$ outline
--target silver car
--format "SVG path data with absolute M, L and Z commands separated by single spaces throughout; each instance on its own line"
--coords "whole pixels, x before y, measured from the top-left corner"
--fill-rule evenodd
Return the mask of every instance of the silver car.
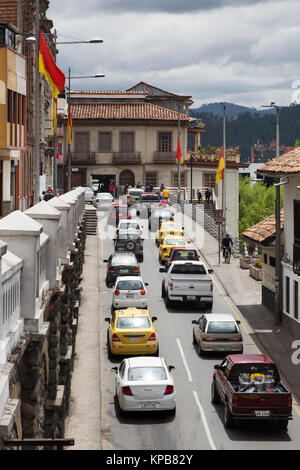
M 240 321 L 235 319 L 233 315 L 229 314 L 214 314 L 210 313 L 208 314 L 204 314 L 197 320 L 193 320 L 192 324 L 196 325 L 193 328 L 193 345 L 197 348 L 199 355 L 203 355 L 206 352 L 231 352 L 241 354 L 243 353 L 243 339 L 239 325 Z
M 127 204 L 129 207 L 133 205 L 139 201 L 141 196 L 144 192 L 144 190 L 140 188 L 131 188 L 133 189 L 128 189 L 127 196 Z
M 111 207 L 114 200 L 113 196 L 109 193 L 97 193 L 96 197 L 93 200 L 93 205 L 98 209 L 104 211 L 108 211 Z
M 92 203 L 94 196 L 94 192 L 90 187 L 86 187 L 85 190 L 85 203 Z

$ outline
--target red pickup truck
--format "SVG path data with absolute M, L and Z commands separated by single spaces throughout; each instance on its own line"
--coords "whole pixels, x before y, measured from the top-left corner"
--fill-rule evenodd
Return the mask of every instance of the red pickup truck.
M 282 382 L 277 368 L 270 358 L 264 355 L 256 354 L 234 354 L 226 357 L 220 365 L 215 365 L 211 390 L 211 400 L 213 404 L 218 404 L 222 401 L 225 407 L 225 427 L 231 428 L 237 420 L 263 420 L 272 421 L 278 424 L 281 429 L 287 429 L 288 421 L 292 419 L 292 395 Z

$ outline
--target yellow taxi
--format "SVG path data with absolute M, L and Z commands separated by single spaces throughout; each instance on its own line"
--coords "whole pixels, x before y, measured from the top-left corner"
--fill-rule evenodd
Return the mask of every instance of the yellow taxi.
M 184 235 L 179 235 L 166 235 L 162 240 L 159 247 L 159 261 L 161 264 L 165 264 L 167 260 L 170 255 L 171 249 L 174 247 L 179 246 L 183 247 L 188 246 L 188 242 Z
M 115 355 L 159 355 L 159 349 L 156 331 L 153 323 L 158 317 L 151 317 L 149 311 L 145 309 L 135 308 L 126 308 L 128 309 L 114 310 L 111 318 L 104 318 L 109 324 L 107 332 L 107 338 L 108 356 L 111 357 Z
M 167 235 L 175 235 L 184 236 L 184 228 L 179 223 L 171 221 L 165 221 L 167 222 L 162 222 L 160 227 L 158 231 L 157 232 L 156 239 L 155 241 L 157 246 L 159 246 L 163 238 Z

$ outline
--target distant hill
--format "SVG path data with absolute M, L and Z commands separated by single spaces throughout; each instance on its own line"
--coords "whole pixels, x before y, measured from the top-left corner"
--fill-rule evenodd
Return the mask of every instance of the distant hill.
M 257 109 L 253 107 L 248 107 L 239 105 L 232 103 L 226 103 L 226 116 L 229 118 L 235 118 L 239 115 L 243 113 L 249 113 L 252 115 L 258 114 L 261 116 L 267 114 L 273 114 L 276 112 L 274 108 L 266 109 Z M 215 116 L 219 117 L 223 116 L 223 106 L 220 105 L 220 103 L 210 103 L 208 104 L 204 104 L 198 108 L 190 108 L 190 111 L 197 113 L 209 113 Z
M 226 120 L 226 140 L 227 148 L 232 147 L 240 147 L 241 162 L 246 162 L 250 161 L 250 147 L 254 145 L 259 141 L 260 144 L 267 145 L 276 139 L 276 114 L 270 113 L 251 112 L 248 110 Z M 282 108 L 281 107 L 279 116 L 280 132 L 280 145 L 294 146 L 297 139 L 300 139 L 300 105 L 293 104 Z M 190 116 L 200 118 L 205 124 L 206 132 L 201 135 L 201 143 L 203 148 L 209 145 L 215 147 L 222 146 L 223 136 L 223 114 L 215 115 L 211 112 L 198 112 L 194 109 L 190 109 Z M 192 138 L 190 133 L 188 140 L 188 145 L 193 146 Z M 222 110 L 222 106 L 218 105 Z

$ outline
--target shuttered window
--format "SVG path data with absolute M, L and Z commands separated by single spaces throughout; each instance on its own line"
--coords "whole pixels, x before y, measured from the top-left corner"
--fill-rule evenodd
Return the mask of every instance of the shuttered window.
M 159 146 L 158 151 L 161 152 L 170 152 L 171 150 L 171 133 L 159 133 Z
M 111 152 L 111 133 L 109 132 L 103 132 L 99 133 L 99 152 Z
M 134 134 L 132 133 L 121 133 L 120 138 L 120 151 L 126 153 L 134 152 Z
M 89 133 L 76 133 L 76 152 L 81 153 L 89 152 Z

